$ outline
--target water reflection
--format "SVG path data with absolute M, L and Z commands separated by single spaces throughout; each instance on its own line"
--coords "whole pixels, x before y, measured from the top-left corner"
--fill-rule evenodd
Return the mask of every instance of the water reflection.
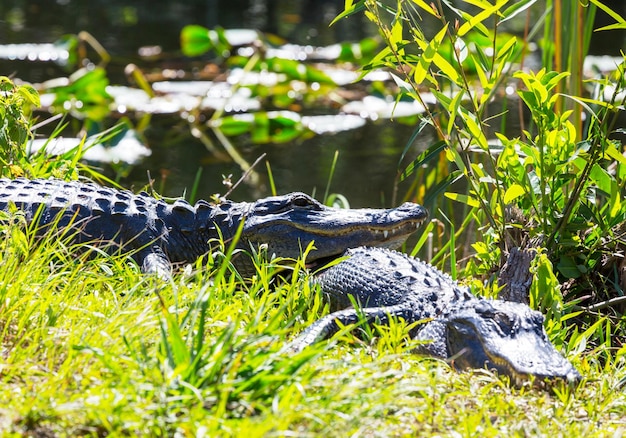
M 360 128 L 331 135 L 316 136 L 312 138 L 287 144 L 252 145 L 244 138 L 237 144 L 246 159 L 251 163 L 263 153 L 267 154 L 278 192 L 301 191 L 317 194 L 320 199 L 325 191 L 335 153 L 340 153 L 329 191 L 344 194 L 354 207 L 390 205 L 400 157 L 414 130 L 413 126 L 405 125 L 387 120 L 369 122 Z M 227 190 L 222 184 L 223 176 L 233 175 L 233 180 L 237 180 L 243 172 L 235 163 L 220 162 L 192 137 L 185 134 L 186 126 L 182 124 L 172 126 L 163 119 L 155 122 L 147 133 L 149 143 L 160 147 L 153 147 L 153 154 L 129 175 L 128 182 L 138 187 L 146 185 L 148 169 L 157 181 L 155 187 L 160 189 L 160 183 L 165 176 L 164 193 L 176 197 L 192 186 L 197 168 L 202 167 L 202 173 L 198 196 L 206 198 L 217 192 L 224 194 Z M 265 166 L 264 162 L 257 168 L 262 183 L 255 187 L 243 184 L 230 196 L 237 200 L 251 200 L 270 193 Z M 416 156 L 418 152 L 433 141 L 432 134 L 424 133 L 415 141 L 405 159 L 405 165 Z
M 54 41 L 68 33 L 89 32 L 111 52 L 113 60 L 107 67 L 107 74 L 112 84 L 124 85 L 127 81 L 122 69 L 130 62 L 137 62 L 138 51 L 142 46 L 159 47 L 159 55 L 166 54 L 160 61 L 177 68 L 189 68 L 189 60 L 172 54 L 180 53 L 179 34 L 183 26 L 194 23 L 209 27 L 248 28 L 274 33 L 293 43 L 326 46 L 345 40 L 357 41 L 372 33 L 361 16 L 345 20 L 329 29 L 328 24 L 343 7 L 343 2 L 329 1 L 194 0 L 180 3 L 158 0 L 128 2 L 115 0 L 63 1 L 32 0 L 27 5 L 17 0 L 4 0 L 0 6 L 0 12 L 8 21 L 0 31 L 0 43 Z M 323 196 L 329 176 L 329 169 L 337 150 L 339 157 L 330 190 L 346 195 L 354 206 L 389 204 L 400 156 L 414 128 L 389 121 L 368 122 L 336 119 L 330 121 L 339 126 L 350 122 L 351 131 L 314 137 L 285 144 L 252 145 L 246 135 L 231 140 L 249 163 L 265 152 L 279 192 L 299 190 Z M 158 111 L 148 111 L 154 115 L 144 135 L 153 153 L 138 167 L 133 168 L 121 183 L 140 187 L 148 183 L 148 173 L 155 179 L 155 187 L 168 196 L 178 196 L 191 187 L 198 169 L 203 170 L 198 197 L 207 197 L 216 192 L 227 192 L 222 185 L 223 175 L 237 179 L 242 173 L 241 167 L 231 162 L 225 162 L 209 152 L 190 132 L 189 125 L 176 114 L 171 116 L 157 115 Z M 36 62 L 28 64 L 0 64 L 0 69 L 17 71 L 18 77 L 31 82 L 40 82 L 66 74 L 57 66 Z M 236 199 L 251 199 L 270 194 L 264 164 L 257 169 L 262 179 L 259 186 L 242 185 L 231 196 Z M 130 100 L 124 107 L 138 106 L 145 100 L 129 93 L 127 88 L 108 87 Z M 326 119 L 312 119 L 316 129 L 327 132 L 333 124 Z M 128 172 L 126 166 L 118 165 L 116 171 Z

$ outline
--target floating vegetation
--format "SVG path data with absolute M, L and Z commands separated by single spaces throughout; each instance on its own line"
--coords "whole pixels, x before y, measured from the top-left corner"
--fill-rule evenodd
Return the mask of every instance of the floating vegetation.
M 234 90 L 232 86 L 224 82 L 220 83 L 206 82 L 186 83 L 181 87 L 179 83 L 158 83 L 152 84 L 156 91 L 168 88 L 170 92 L 159 92 L 156 96 L 152 97 L 143 90 L 124 86 L 107 86 L 107 92 L 114 98 L 110 110 L 123 114 L 134 112 L 153 114 L 172 114 L 183 113 L 195 110 L 211 112 L 218 110 L 228 112 L 256 111 L 262 109 L 259 100 L 251 97 L 251 91 L 244 88 Z M 179 88 L 197 86 L 205 93 L 174 91 L 173 88 Z M 173 87 L 169 86 L 177 84 Z
M 69 113 L 79 119 L 88 119 L 96 121 L 100 121 L 110 114 L 109 104 L 113 101 L 106 89 L 109 83 L 105 70 L 99 66 L 91 69 L 83 68 L 75 72 L 67 78 L 60 78 L 49 81 L 42 86 L 46 91 L 46 97 L 42 96 L 42 107 L 57 112 Z
M 344 114 L 332 116 L 328 115 L 310 116 L 300 116 L 297 112 L 287 111 L 271 111 L 254 113 L 238 114 L 217 119 L 209 122 L 211 128 L 218 129 L 228 136 L 235 136 L 249 133 L 254 143 L 284 143 L 299 137 L 306 137 L 315 134 L 332 134 L 358 128 L 364 126 L 366 122 L 364 118 L 357 116 Z
M 103 66 L 107 64 L 110 59 L 109 54 L 99 42 L 89 33 L 85 31 L 81 31 L 76 35 L 70 34 L 66 35 L 52 43 L 46 43 L 0 44 L 0 60 L 17 61 L 42 62 L 52 62 L 62 67 L 71 68 L 75 68 L 83 62 L 84 45 L 91 47 L 97 53 L 100 58 L 98 66 Z
M 128 64 L 125 71 L 131 85 L 111 84 L 103 66 L 110 59 L 106 51 L 92 36 L 84 32 L 66 37 L 54 44 L 0 46 L 0 58 L 48 61 L 67 59 L 66 65 L 85 65 L 69 76 L 46 81 L 36 86 L 41 95 L 41 109 L 54 113 L 68 113 L 82 121 L 101 121 L 108 117 L 141 120 L 141 126 L 147 126 L 151 115 L 177 115 L 189 124 L 190 130 L 208 146 L 208 137 L 216 137 L 235 161 L 240 162 L 240 157 L 235 158 L 234 146 L 224 144 L 224 138 L 246 134 L 252 143 L 280 143 L 359 128 L 371 121 L 392 119 L 412 123 L 436 101 L 434 97 L 420 102 L 403 98 L 406 86 L 388 68 L 377 68 L 374 58 L 382 43 L 378 37 L 320 47 L 292 44 L 273 36 L 249 29 L 209 29 L 192 24 L 181 30 L 181 48 L 184 55 L 197 58 L 189 61 L 190 67 L 179 70 L 153 68 L 148 72 L 134 64 Z M 474 54 L 482 44 L 480 35 L 467 38 L 467 49 Z M 85 43 L 101 58 L 98 66 L 86 59 Z M 98 161 L 117 160 L 109 156 L 95 149 L 90 153 L 99 156 Z M 162 51 L 150 49 L 149 62 L 157 62 Z M 137 150 L 129 155 L 130 160 L 142 159 L 146 154 Z M 56 141 L 60 149 L 75 141 Z M 217 148 L 210 146 L 211 153 L 218 153 Z
M 41 109 L 54 113 L 68 113 L 81 120 L 100 121 L 107 117 L 138 119 L 156 114 L 177 115 L 189 122 L 190 129 L 203 138 L 208 139 L 208 131 L 213 132 L 235 161 L 242 161 L 231 145 L 224 145 L 224 138 L 246 134 L 254 144 L 281 143 L 360 128 L 370 120 L 415 116 L 425 109 L 412 102 L 398 101 L 398 89 L 389 71 L 372 70 L 363 75 L 357 71 L 358 67 L 371 58 L 380 44 L 378 38 L 368 38 L 356 43 L 340 43 L 325 47 L 302 46 L 288 43 L 252 30 L 242 29 L 207 29 L 200 26 L 186 26 L 181 33 L 181 46 L 184 55 L 196 57 L 213 53 L 218 58 L 207 64 L 211 73 L 207 79 L 189 80 L 192 72 L 161 73 L 161 79 L 176 77 L 177 80 L 155 80 L 159 75 L 144 72 L 137 65 L 129 64 L 124 71 L 134 86 L 110 84 L 105 69 L 91 65 L 68 76 L 50 80 L 36 86 L 41 94 Z M 85 145 L 85 158 L 92 161 L 135 163 L 150 154 L 144 145 L 124 146 L 127 150 L 90 145 L 90 138 Z M 34 45 L 31 55 L 26 45 L 20 50 L 24 58 L 33 57 L 57 47 L 65 53 L 56 57 L 77 58 L 75 47 L 86 40 L 95 49 L 101 46 L 81 32 L 80 37 L 67 38 L 64 45 Z M 46 146 L 48 152 L 57 153 L 76 147 L 80 139 L 62 138 L 50 143 L 42 139 L 31 143 L 32 150 Z M 378 94 L 385 89 L 385 96 L 375 97 L 368 95 L 374 91 Z M 51 56 L 39 56 L 45 60 Z

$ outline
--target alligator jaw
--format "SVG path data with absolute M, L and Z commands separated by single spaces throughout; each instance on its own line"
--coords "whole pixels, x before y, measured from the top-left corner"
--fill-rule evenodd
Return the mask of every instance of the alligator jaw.
M 406 203 L 396 208 L 386 209 L 340 209 L 328 207 L 303 194 L 295 193 L 282 197 L 268 198 L 253 204 L 247 214 L 240 241 L 249 246 L 267 245 L 267 253 L 296 259 L 312 242 L 315 248 L 307 254 L 307 263 L 318 265 L 323 261 L 341 256 L 347 249 L 362 246 L 397 248 L 414 232 L 427 217 L 427 211 L 422 207 L 413 203 Z
M 521 368 L 517 368 L 507 361 L 501 358 L 494 357 L 490 357 L 488 366 L 494 368 L 501 374 L 508 375 L 515 386 L 519 387 L 523 386 L 525 382 L 531 381 L 535 387 L 546 388 L 550 385 L 558 381 L 562 381 L 570 385 L 576 385 L 580 382 L 582 378 L 579 372 L 553 348 L 550 349 L 552 350 L 546 358 L 545 362 L 538 364 L 545 367 L 546 372 L 542 373 L 538 368 L 534 369 L 529 367 Z M 533 355 L 537 355 L 537 351 L 533 351 Z
M 519 339 L 512 341 L 507 339 L 501 346 L 503 350 L 515 351 L 517 357 L 513 358 L 500 356 L 497 351 L 485 351 L 485 357 L 481 363 L 483 368 L 494 370 L 499 374 L 508 376 L 513 385 L 519 387 L 530 381 L 535 387 L 546 388 L 559 381 L 572 385 L 578 384 L 582 378 L 579 372 L 572 366 L 570 362 L 561 356 L 549 342 L 542 342 L 538 346 L 533 339 L 529 342 Z M 462 359 L 464 354 L 470 354 L 466 347 L 464 351 L 460 351 L 451 362 L 456 369 L 481 368 L 479 363 L 470 363 Z
M 313 269 L 322 267 L 329 262 L 343 256 L 347 249 L 362 246 L 395 249 L 400 247 L 412 233 L 419 229 L 423 219 L 404 222 L 393 228 L 378 228 L 365 225 L 337 229 L 332 233 L 328 233 L 327 230 L 306 230 L 299 228 L 302 232 L 316 235 L 314 241 L 314 250 L 309 253 L 306 260 L 308 266 Z

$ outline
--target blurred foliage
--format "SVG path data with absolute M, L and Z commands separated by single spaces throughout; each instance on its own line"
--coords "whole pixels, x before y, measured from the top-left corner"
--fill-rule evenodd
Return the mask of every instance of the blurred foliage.
M 278 112 L 261 112 L 250 114 L 242 114 L 223 117 L 210 123 L 210 127 L 220 129 L 226 136 L 234 136 L 246 133 L 251 135 L 251 141 L 256 144 L 275 143 L 283 143 L 291 141 L 296 138 L 314 134 L 303 125 L 298 114 L 284 111 Z
M 19 167 L 19 163 L 25 160 L 25 144 L 32 136 L 29 117 L 32 107 L 38 107 L 40 102 L 38 93 L 31 85 L 16 86 L 7 76 L 0 76 L 0 160 L 2 167 L 1 175 L 9 175 L 18 176 L 23 172 Z
M 105 69 L 98 67 L 91 69 L 81 69 L 70 75 L 67 82 L 59 86 L 52 86 L 46 90 L 55 94 L 53 105 L 57 112 L 69 112 L 75 117 L 81 119 L 87 118 L 93 121 L 100 121 L 109 115 L 111 111 L 109 106 L 112 101 L 111 96 L 107 93 L 106 88 L 109 84 Z
M 46 178 L 51 177 L 63 179 L 77 179 L 80 172 L 87 173 L 96 179 L 107 180 L 101 173 L 80 162 L 84 152 L 86 136 L 76 146 L 53 156 L 48 153 L 47 147 L 55 138 L 59 137 L 66 124 L 62 119 L 48 138 L 44 146 L 35 152 L 30 153 L 28 144 L 34 137 L 32 130 L 32 111 L 40 106 L 40 98 L 38 93 L 31 85 L 25 84 L 17 86 L 7 77 L 0 77 L 0 177 L 14 178 L 18 177 L 37 178 Z M 98 141 L 105 141 L 120 133 L 122 125 L 101 133 Z M 92 140 L 92 145 L 98 142 Z
M 224 29 L 218 27 L 214 30 L 210 30 L 202 26 L 196 25 L 188 25 L 183 28 L 181 32 L 181 45 L 182 51 L 185 56 L 198 56 L 210 51 L 213 51 L 219 55 L 228 55 L 232 47 L 225 35 Z

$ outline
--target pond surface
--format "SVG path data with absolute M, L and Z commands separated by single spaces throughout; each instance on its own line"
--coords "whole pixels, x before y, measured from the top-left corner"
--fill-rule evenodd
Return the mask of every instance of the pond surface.
M 277 145 L 271 144 L 260 145 L 242 144 L 237 145 L 243 156 L 251 162 L 265 152 L 278 192 L 299 191 L 316 194 L 319 199 L 323 196 L 330 176 L 330 170 L 337 150 L 338 157 L 329 192 L 344 194 L 353 206 L 371 206 L 390 205 L 394 183 L 398 170 L 400 157 L 415 128 L 388 121 L 368 123 L 361 128 L 332 135 L 316 136 L 310 139 Z M 223 194 L 226 190 L 222 185 L 222 176 L 231 175 L 234 183 L 242 173 L 237 164 L 219 162 L 200 144 L 191 137 L 180 136 L 176 145 L 153 148 L 153 154 L 130 173 L 130 180 L 139 183 L 145 180 L 145 169 L 152 169 L 152 176 L 161 169 L 167 169 L 167 187 L 190 187 L 198 165 L 202 165 L 202 197 L 218 192 Z M 257 187 L 244 184 L 236 190 L 234 197 L 250 199 L 269 194 L 269 187 L 265 165 L 261 163 L 256 169 L 260 177 L 260 183 Z M 168 129 L 177 129 L 164 125 L 150 128 L 150 144 L 156 144 L 158 135 L 169 136 Z
M 107 68 L 107 75 L 112 84 L 128 85 L 123 71 L 127 64 L 133 62 L 148 70 L 151 63 L 138 58 L 138 50 L 156 46 L 162 54 L 156 63 L 159 67 L 191 69 L 199 60 L 191 61 L 180 54 L 180 31 L 187 24 L 199 24 L 210 28 L 218 25 L 225 28 L 254 28 L 273 33 L 293 43 L 322 46 L 345 40 L 357 41 L 373 33 L 362 17 L 344 21 L 330 29 L 328 24 L 343 6 L 343 2 L 329 1 L 190 1 L 183 3 L 164 1 L 108 1 L 44 0 L 25 2 L 6 0 L 0 5 L 0 12 L 6 19 L 6 26 L 0 26 L 0 44 L 49 43 L 56 41 L 63 35 L 86 31 L 92 34 L 113 57 Z M 336 153 L 338 157 L 329 192 L 344 194 L 353 206 L 378 206 L 391 204 L 396 176 L 401 169 L 399 159 L 416 127 L 387 120 L 369 121 L 360 128 L 279 144 L 253 145 L 248 135 L 230 139 L 248 163 L 266 153 L 278 193 L 301 190 L 322 197 L 328 184 L 330 169 Z M 223 176 L 230 176 L 235 182 L 243 173 L 237 164 L 219 159 L 192 135 L 188 123 L 176 115 L 153 116 L 144 134 L 153 154 L 125 173 L 120 182 L 127 186 L 141 187 L 148 182 L 148 173 L 156 180 L 154 186 L 168 196 L 177 196 L 191 188 L 197 173 L 202 172 L 198 197 L 207 197 L 214 193 L 224 193 L 228 190 L 222 185 Z M 41 82 L 71 73 L 52 62 L 26 62 L 1 60 L 0 74 L 15 72 L 15 77 L 30 82 Z M 240 185 L 232 195 L 233 199 L 253 199 L 270 193 L 265 161 L 257 165 L 258 183 Z M 410 147 L 404 165 L 416 155 L 418 149 L 433 141 L 425 134 L 418 140 L 423 145 Z M 103 167 L 111 175 L 115 175 L 111 168 Z

